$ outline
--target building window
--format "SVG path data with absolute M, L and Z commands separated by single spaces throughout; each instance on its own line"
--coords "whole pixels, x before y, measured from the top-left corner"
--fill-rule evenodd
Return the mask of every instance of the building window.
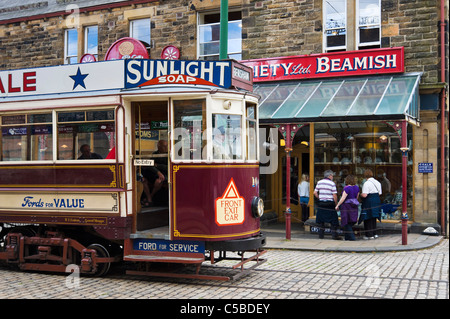
M 357 41 L 358 49 L 364 49 L 373 47 L 378 48 L 380 47 L 381 39 L 381 19 L 380 0 L 358 0 L 357 19 L 358 26 L 357 29 Z
M 146 47 L 150 47 L 151 39 L 151 32 L 150 34 L 151 24 L 150 19 L 139 19 L 135 20 L 131 20 L 130 23 L 130 37 L 134 38 L 142 42 L 144 42 Z
M 198 32 L 198 58 L 202 60 L 216 60 L 219 58 L 220 48 L 220 13 L 206 13 L 199 15 Z M 238 60 L 242 60 L 242 15 L 240 11 L 229 12 L 228 21 L 228 58 Z
M 98 26 L 90 26 L 85 28 L 85 36 L 84 53 L 88 53 L 94 55 L 97 61 L 98 59 Z
M 78 61 L 78 36 L 77 29 L 73 28 L 75 29 L 66 29 L 65 32 L 65 51 L 64 64 L 70 64 L 77 63 Z
M 324 44 L 326 52 L 342 50 L 346 50 L 347 35 L 346 0 L 326 0 L 324 6 L 324 19 L 325 23 L 324 34 Z
M 365 49 L 381 47 L 381 5 L 380 0 L 358 0 L 354 1 L 340 0 L 324 0 L 323 5 L 324 37 L 323 44 L 325 53 L 326 52 Z

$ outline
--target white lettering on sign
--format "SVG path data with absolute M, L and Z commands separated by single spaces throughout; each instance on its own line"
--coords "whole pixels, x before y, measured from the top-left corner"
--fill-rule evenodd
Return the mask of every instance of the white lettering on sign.
M 225 191 L 222 196 L 216 199 L 215 204 L 215 208 L 216 222 L 219 226 L 234 225 L 242 224 L 245 219 L 245 202 L 244 198 L 240 196 L 234 181 L 232 177 Z
M 396 54 L 392 55 L 387 55 L 371 56 L 348 58 L 340 59 L 342 58 L 331 59 L 328 57 L 321 57 L 317 58 L 317 69 L 316 73 L 337 72 L 349 71 L 362 70 L 366 70 L 390 68 L 396 68 Z

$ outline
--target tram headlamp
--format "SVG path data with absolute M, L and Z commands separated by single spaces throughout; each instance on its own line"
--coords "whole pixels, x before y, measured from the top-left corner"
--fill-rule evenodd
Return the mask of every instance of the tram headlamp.
M 260 197 L 256 197 L 256 195 L 252 200 L 252 213 L 255 218 L 261 218 L 264 212 L 264 205 L 263 201 Z

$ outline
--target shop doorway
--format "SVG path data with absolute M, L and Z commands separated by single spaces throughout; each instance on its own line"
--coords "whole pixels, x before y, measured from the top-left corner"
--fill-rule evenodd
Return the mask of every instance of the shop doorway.
M 294 137 L 292 144 L 292 150 L 290 153 L 290 198 L 291 220 L 292 223 L 302 223 L 302 208 L 300 204 L 297 190 L 302 174 L 309 174 L 310 170 L 310 163 L 309 126 L 304 126 L 303 128 L 299 129 Z M 286 169 L 286 164 L 287 154 L 283 145 L 280 146 L 279 151 L 278 169 L 274 179 L 276 184 L 274 188 L 276 193 L 274 197 L 279 200 L 275 201 L 277 206 L 275 210 L 277 212 L 279 221 L 285 221 L 285 216 L 287 200 Z

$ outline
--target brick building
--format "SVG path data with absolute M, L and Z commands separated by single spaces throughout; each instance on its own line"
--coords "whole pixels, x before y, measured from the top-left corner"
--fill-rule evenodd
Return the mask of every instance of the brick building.
M 443 232 L 448 234 L 448 114 L 448 21 L 442 19 L 448 17 L 448 1 L 360 0 L 229 0 L 229 15 L 228 50 L 230 58 L 249 61 L 279 57 L 359 51 L 363 52 L 380 48 L 403 47 L 404 74 L 416 74 L 419 81 L 417 96 L 410 92 L 412 99 L 420 100 L 420 112 L 404 120 L 408 127 L 408 211 L 410 225 L 444 227 Z M 218 59 L 219 9 L 221 0 L 163 0 L 159 1 L 129 0 L 23 0 L 15 3 L 5 2 L 0 3 L 0 70 L 49 66 L 78 62 L 85 53 L 93 54 L 99 62 L 105 59 L 109 46 L 122 37 L 134 37 L 144 42 L 152 59 L 160 59 L 162 50 L 169 44 L 180 48 L 180 59 Z M 400 159 L 392 159 L 400 150 L 400 143 L 395 136 L 390 137 L 385 150 L 390 154 L 389 160 L 379 160 L 375 152 L 384 150 L 375 132 L 392 131 L 386 123 L 396 118 L 382 119 L 368 116 L 350 119 L 348 123 L 365 123 L 371 128 L 361 133 L 372 134 L 363 144 L 358 145 L 355 139 L 349 144 L 340 144 L 336 136 L 348 130 L 350 126 L 337 128 L 329 135 L 327 129 L 344 121 L 343 117 L 315 118 L 289 121 L 285 117 L 281 122 L 269 117 L 260 120 L 268 128 L 282 124 L 303 125 L 293 137 L 291 156 L 293 162 L 292 187 L 296 186 L 297 180 L 303 172 L 312 175 L 311 183 L 316 182 L 325 169 L 332 169 L 339 174 L 346 170 L 360 178 L 363 164 L 372 165 L 381 180 L 386 172 L 392 184 L 389 192 L 393 199 L 384 198 L 388 203 L 401 196 Z M 285 169 L 285 147 L 279 147 L 277 157 L 277 169 L 261 178 L 261 191 L 265 197 L 267 211 L 274 213 L 278 220 L 283 220 L 286 208 Z M 295 188 L 291 193 L 293 222 L 301 220 L 301 209 L 296 201 Z M 374 153 L 370 163 L 356 155 L 363 149 Z M 290 83 L 274 81 L 260 84 L 255 77 L 255 82 L 261 93 L 266 86 Z M 387 215 L 386 222 L 396 226 L 400 217 L 394 213 Z M 329 159 L 316 159 L 326 153 L 323 148 L 339 150 L 327 155 Z M 420 170 L 420 163 L 432 164 L 431 172 Z M 285 138 L 280 134 L 272 138 L 278 145 Z M 311 205 L 309 217 L 314 218 L 314 209 Z M 351 159 L 343 153 L 343 149 L 351 153 Z

